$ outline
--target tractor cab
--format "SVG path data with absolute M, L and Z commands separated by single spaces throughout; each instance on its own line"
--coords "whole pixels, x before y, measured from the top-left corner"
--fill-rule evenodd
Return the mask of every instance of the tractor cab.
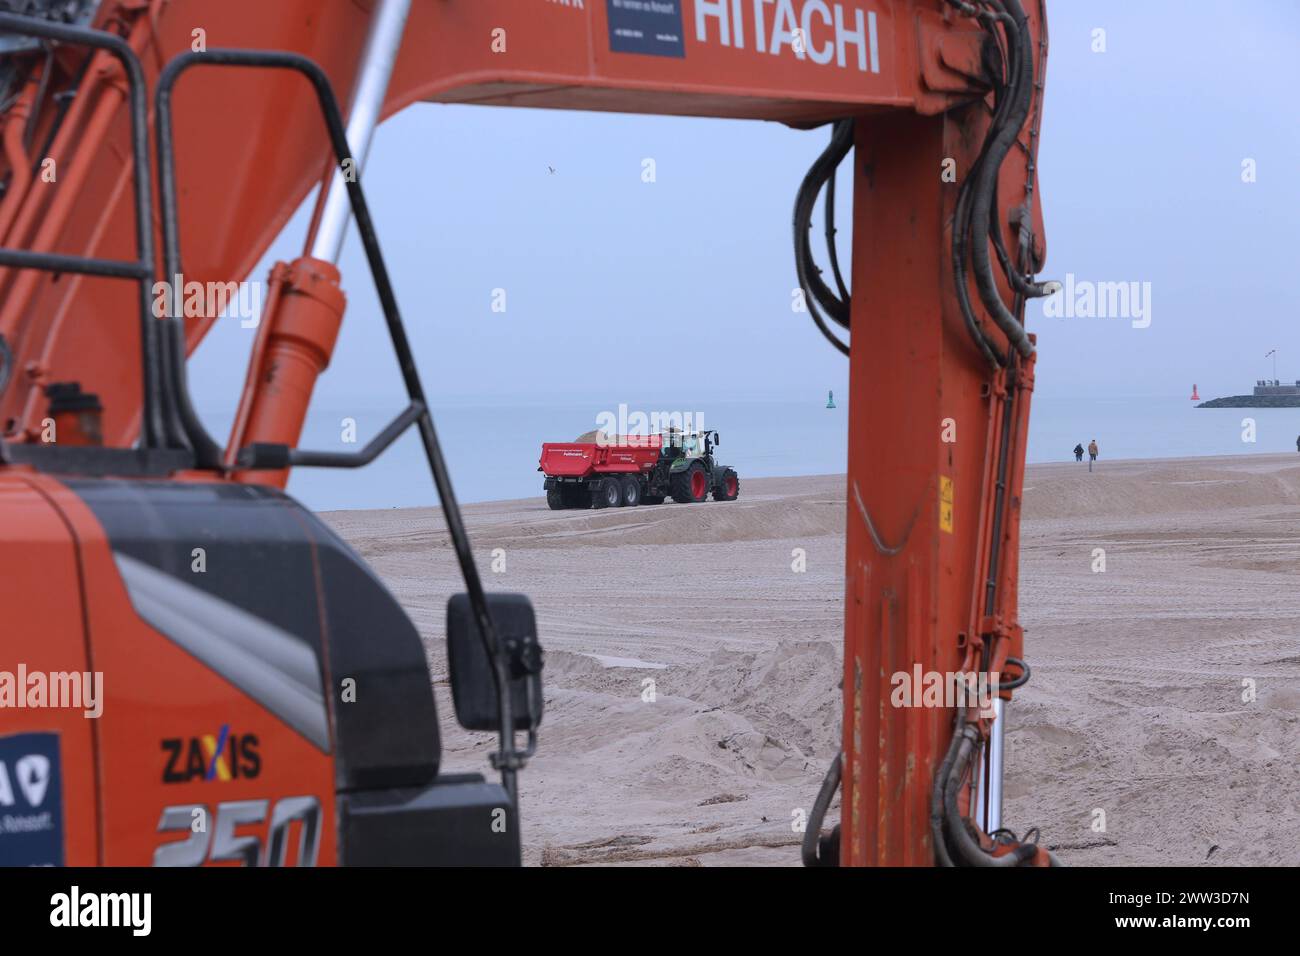
M 685 436 L 679 430 L 671 428 L 661 434 L 661 460 L 670 461 L 685 456 Z
M 721 443 L 716 431 L 685 433 L 675 429 L 671 429 L 662 436 L 661 456 L 666 459 L 680 459 L 712 458 L 714 446 Z
M 711 493 L 716 501 L 730 501 L 738 498 L 739 482 L 735 468 L 717 463 L 715 456 L 715 446 L 720 444 L 718 433 L 712 430 L 687 433 L 672 429 L 664 433 L 659 468 L 664 471 L 669 494 L 677 502 L 701 502 Z

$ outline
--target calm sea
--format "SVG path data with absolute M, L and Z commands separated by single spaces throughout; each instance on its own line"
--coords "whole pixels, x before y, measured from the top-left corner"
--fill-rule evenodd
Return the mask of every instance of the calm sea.
M 1295 452 L 1300 428 L 1300 409 L 1196 409 L 1188 399 L 1152 398 L 1078 399 L 1035 396 L 1031 418 L 1029 462 L 1070 461 L 1074 444 L 1098 440 L 1102 459 L 1145 458 Z M 575 403 L 531 405 L 436 404 L 435 419 L 458 497 L 466 502 L 540 496 L 543 477 L 536 470 L 541 441 L 567 441 L 597 426 L 596 414 L 608 404 Z M 716 402 L 691 410 L 721 434 L 720 458 L 737 468 L 742 478 L 840 473 L 846 469 L 846 408 L 826 409 L 824 396 L 805 402 Z M 418 436 L 413 430 L 370 466 L 359 470 L 297 469 L 288 491 L 309 506 L 321 510 L 422 506 L 437 503 Z M 301 446 L 318 450 L 357 450 L 387 422 L 397 409 L 314 407 Z M 215 434 L 224 435 L 233 409 L 202 403 L 199 410 Z M 356 421 L 356 443 L 344 442 L 345 419 Z M 1253 442 L 1249 428 L 1242 419 L 1253 419 Z

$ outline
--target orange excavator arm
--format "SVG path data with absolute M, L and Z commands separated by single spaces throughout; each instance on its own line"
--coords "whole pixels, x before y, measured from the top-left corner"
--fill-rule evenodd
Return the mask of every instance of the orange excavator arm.
M 811 863 L 835 854 L 846 864 L 1046 864 L 1046 852 L 1020 842 L 1000 822 L 1000 735 L 1011 693 L 1027 676 L 1016 602 L 1019 508 L 1035 350 L 1023 324 L 1025 299 L 1048 291 L 1033 279 L 1046 256 L 1036 166 L 1047 45 L 1043 0 L 276 0 L 86 0 L 72 27 L 94 27 L 118 40 L 95 50 L 62 29 L 67 7 L 40 19 L 4 18 L 3 198 L 0 202 L 0 417 L 5 448 L 40 444 L 60 384 L 76 383 L 103 408 L 84 441 L 169 448 L 180 453 L 173 473 L 281 486 L 291 465 L 329 463 L 321 456 L 293 455 L 317 375 L 327 366 L 346 307 L 336 263 L 375 123 L 417 101 L 760 119 L 832 131 L 831 144 L 800 190 L 795 216 L 797 271 L 814 319 L 850 362 L 843 747 L 817 805 L 843 785 L 841 828 L 805 853 Z M 184 392 L 184 363 L 218 314 L 184 307 L 185 286 L 241 282 L 313 188 L 322 186 L 302 257 L 274 267 L 235 427 L 221 448 L 194 423 Z M 805 254 L 812 204 L 850 152 L 854 207 L 850 283 L 830 288 Z M 920 687 L 935 678 L 955 691 L 936 707 L 898 702 L 904 676 Z M 321 123 L 322 83 L 347 103 L 347 136 Z M 404 428 L 424 413 L 417 385 Z

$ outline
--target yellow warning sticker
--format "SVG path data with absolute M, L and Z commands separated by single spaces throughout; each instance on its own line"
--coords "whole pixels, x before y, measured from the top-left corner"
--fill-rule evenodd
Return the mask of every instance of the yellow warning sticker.
M 940 476 L 939 483 L 939 518 L 941 530 L 948 533 L 953 533 L 954 509 L 953 505 L 954 495 L 952 478 L 945 476 Z

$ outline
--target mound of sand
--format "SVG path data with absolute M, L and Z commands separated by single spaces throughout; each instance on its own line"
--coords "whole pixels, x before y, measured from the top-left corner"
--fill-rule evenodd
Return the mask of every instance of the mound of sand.
M 1034 466 L 1026 483 L 1024 516 L 1030 518 L 1052 518 L 1134 516 L 1300 503 L 1300 467 L 1295 466 L 1296 456 L 1251 456 L 1252 464 L 1243 467 L 1243 459 L 1227 458 L 1145 463 L 1141 465 L 1125 462 L 1099 463 L 1090 474 L 1085 463 Z M 1256 457 L 1268 459 L 1272 467 L 1261 467 Z M 1292 467 L 1276 467 L 1283 462 Z

